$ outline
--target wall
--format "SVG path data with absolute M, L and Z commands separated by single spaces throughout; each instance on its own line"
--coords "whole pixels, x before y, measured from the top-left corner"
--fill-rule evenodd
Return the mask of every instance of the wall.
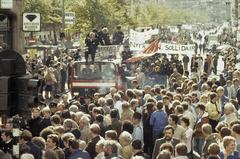
M 1 14 L 5 14 L 9 16 L 11 20 L 10 21 L 11 25 L 12 39 L 12 45 L 11 49 L 12 49 L 20 53 L 23 53 L 23 46 L 24 38 L 22 30 L 22 14 L 23 0 L 13 0 L 13 8 L 11 9 L 4 9 L 0 8 L 0 12 Z M 9 36 L 11 36 L 10 34 Z

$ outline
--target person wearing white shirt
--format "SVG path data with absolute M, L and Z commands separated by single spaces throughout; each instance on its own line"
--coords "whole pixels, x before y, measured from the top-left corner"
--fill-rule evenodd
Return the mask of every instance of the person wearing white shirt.
M 189 127 L 190 123 L 190 122 L 189 118 L 185 117 L 182 117 L 180 120 L 180 125 L 185 129 L 186 139 L 187 137 L 186 143 L 187 149 L 187 153 L 190 153 L 192 149 L 192 141 L 193 129 Z
M 134 129 L 132 134 L 133 138 L 133 139 L 137 139 L 141 141 L 143 144 L 143 128 L 141 124 L 141 121 L 142 117 L 141 113 L 137 112 L 136 111 L 133 115 L 132 120 L 133 126 L 134 124 Z
M 117 93 L 115 93 L 114 96 L 114 102 L 115 100 L 114 108 L 118 110 L 119 114 L 119 118 L 121 118 L 122 110 L 122 106 L 121 95 Z
M 190 123 L 189 127 L 193 129 L 193 128 L 195 124 L 196 120 L 192 112 L 190 110 L 189 112 L 189 107 L 190 107 L 188 103 L 186 102 L 182 102 L 181 105 L 182 106 L 184 110 L 183 115 L 183 117 L 188 117 L 190 122 Z

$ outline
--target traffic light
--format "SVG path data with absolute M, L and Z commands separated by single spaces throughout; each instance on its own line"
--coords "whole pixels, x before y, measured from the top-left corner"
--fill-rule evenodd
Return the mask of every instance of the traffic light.
M 26 76 L 22 76 L 24 77 L 19 77 L 16 79 L 17 89 L 17 108 L 19 112 L 23 112 L 29 109 L 29 106 L 33 106 L 37 104 L 38 102 L 38 95 L 39 81 L 36 79 L 32 79 Z

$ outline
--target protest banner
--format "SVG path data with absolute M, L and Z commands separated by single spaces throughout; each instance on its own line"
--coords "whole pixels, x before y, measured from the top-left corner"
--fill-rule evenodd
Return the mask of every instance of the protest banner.
M 190 44 L 190 45 L 173 44 L 170 43 L 159 43 L 159 51 L 158 49 L 157 53 L 174 54 L 185 54 L 190 55 L 194 54 L 195 45 Z
M 130 34 L 129 38 L 129 42 L 130 48 L 132 51 L 137 51 L 141 50 L 145 48 L 147 44 L 146 43 L 147 40 L 151 39 L 152 36 L 158 34 L 159 32 L 159 30 L 158 29 L 154 29 L 142 32 L 138 32 L 131 29 L 129 33 Z
M 98 46 L 96 57 L 100 57 L 102 59 L 107 59 L 112 58 L 117 59 L 121 57 L 121 54 L 120 54 L 123 50 L 123 46 L 121 45 L 110 45 L 106 46 Z

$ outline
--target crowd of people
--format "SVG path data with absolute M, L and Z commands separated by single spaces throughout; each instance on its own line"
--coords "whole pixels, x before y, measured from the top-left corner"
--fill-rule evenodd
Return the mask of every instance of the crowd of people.
M 66 88 L 72 90 L 69 84 L 71 75 L 71 66 L 75 59 L 74 56 L 65 51 L 61 63 L 49 57 L 44 63 L 39 57 L 27 58 L 26 62 L 28 74 L 40 80 L 39 92 L 42 102 L 31 108 L 31 118 L 23 121 L 19 138 L 21 159 L 109 159 L 113 158 L 134 159 L 199 159 L 240 159 L 240 123 L 239 116 L 240 94 L 240 71 L 236 66 L 236 50 L 228 49 L 224 57 L 224 70 L 218 75 L 217 68 L 218 55 L 208 54 L 204 57 L 196 54 L 190 59 L 187 55 L 182 57 L 175 55 L 169 57 L 165 55 L 157 55 L 135 64 L 124 63 L 128 66 L 123 69 L 123 76 L 127 73 L 136 77 L 129 83 L 127 90 L 118 90 L 114 87 L 110 88 L 109 93 L 104 95 L 97 92 L 87 101 L 72 97 L 66 92 Z M 16 153 L 13 147 L 13 136 L 10 125 L 1 131 L 0 154 L 1 159 L 9 158 Z M 114 43 L 104 36 L 93 30 L 86 39 L 86 45 L 93 45 L 95 39 L 104 46 L 107 42 Z M 96 50 L 88 49 L 87 54 L 95 53 Z M 130 52 L 127 46 L 125 52 Z M 106 27 L 100 31 L 105 32 Z M 94 62 L 94 55 L 91 60 Z

